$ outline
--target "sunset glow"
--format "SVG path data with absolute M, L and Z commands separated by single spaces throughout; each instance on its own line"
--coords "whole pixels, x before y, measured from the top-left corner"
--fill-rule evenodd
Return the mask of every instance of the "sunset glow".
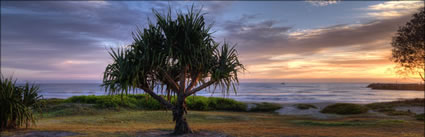
M 127 45 L 132 42 L 131 32 L 135 30 L 136 26 L 146 26 L 147 18 L 152 18 L 151 9 L 154 8 L 163 11 L 170 5 L 175 9 L 182 10 L 193 3 L 203 7 L 208 13 L 206 17 L 207 22 L 214 22 L 215 39 L 236 44 L 242 62 L 246 67 L 246 72 L 239 77 L 243 80 L 259 80 L 266 79 L 278 81 L 284 79 L 330 79 L 337 82 L 341 79 L 361 79 L 367 81 L 371 79 L 385 79 L 391 82 L 399 81 L 410 82 L 420 82 L 418 75 L 413 75 L 406 79 L 402 76 L 396 74 L 394 69 L 395 65 L 390 59 L 391 55 L 391 39 L 400 25 L 404 25 L 419 8 L 423 7 L 423 1 L 370 1 L 366 2 L 354 1 L 323 1 L 259 2 L 231 1 L 209 2 L 168 2 L 162 1 L 150 3 L 146 2 L 121 2 L 113 1 L 89 2 L 2 2 L 1 12 L 2 24 L 1 29 L 2 33 L 1 68 L 2 72 L 7 75 L 13 75 L 22 80 L 37 81 L 53 81 L 70 80 L 77 81 L 82 80 L 100 82 L 105 67 L 111 61 L 107 52 L 109 47 L 117 47 Z

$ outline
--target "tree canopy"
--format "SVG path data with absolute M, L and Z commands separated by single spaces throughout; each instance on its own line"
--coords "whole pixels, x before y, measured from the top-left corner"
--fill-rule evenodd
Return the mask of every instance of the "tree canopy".
M 204 14 L 200 9 L 196 9 L 192 6 L 186 13 L 178 12 L 176 18 L 173 18 L 171 10 L 163 14 L 153 9 L 155 15 L 156 23 L 149 22 L 148 26 L 143 29 L 138 28 L 133 34 L 134 42 L 128 46 L 115 49 L 111 49 L 110 54 L 112 56 L 113 62 L 106 67 L 104 74 L 103 85 L 107 91 L 113 94 L 127 94 L 137 89 L 141 89 L 159 102 L 168 109 L 173 110 L 173 118 L 176 123 L 174 134 L 190 133 L 191 131 L 184 116 L 186 112 L 185 102 L 185 98 L 210 86 L 221 87 L 222 91 L 228 93 L 232 87 L 235 92 L 235 87 L 238 82 L 238 72 L 244 69 L 243 65 L 238 61 L 238 54 L 234 47 L 225 42 L 219 43 L 213 39 L 211 29 L 212 25 L 205 23 Z M 174 94 L 177 99 L 175 102 L 171 102 L 171 98 Z
M 397 34 L 393 37 L 392 44 L 393 49 L 392 50 L 392 60 L 397 63 L 401 73 L 407 74 L 413 74 L 418 75 L 425 81 L 424 77 L 425 65 L 425 24 L 425 13 L 423 8 L 418 10 L 420 11 L 414 14 L 412 19 L 403 26 L 399 27 Z

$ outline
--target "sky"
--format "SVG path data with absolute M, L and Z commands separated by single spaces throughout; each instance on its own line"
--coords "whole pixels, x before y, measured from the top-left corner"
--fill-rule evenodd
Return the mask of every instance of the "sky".
M 28 81 L 54 83 L 79 82 L 101 82 L 106 65 L 113 61 L 108 54 L 108 49 L 127 45 L 133 43 L 131 34 L 138 27 L 147 27 L 147 18 L 154 20 L 152 8 L 162 12 L 170 6 L 175 11 L 184 11 L 193 4 L 205 12 L 206 22 L 214 24 L 213 35 L 216 41 L 224 41 L 236 44 L 240 59 L 247 69 L 240 77 L 243 81 L 263 81 L 326 82 L 415 82 L 419 81 L 415 75 L 408 78 L 397 75 L 394 70 L 395 64 L 390 61 L 391 51 L 391 40 L 399 27 L 409 21 L 414 13 L 425 6 L 423 1 L 267 1 L 176 1 L 131 1 L 127 2 L 117 1 L 29 1 L 23 2 L 1 1 L 1 70 L 4 76 L 13 76 L 21 81 Z

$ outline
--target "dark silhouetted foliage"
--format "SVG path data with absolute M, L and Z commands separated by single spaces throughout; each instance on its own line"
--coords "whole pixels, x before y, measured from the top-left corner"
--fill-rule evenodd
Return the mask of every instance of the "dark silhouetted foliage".
M 362 105 L 356 104 L 342 103 L 338 103 L 336 104 L 330 105 L 326 107 L 322 110 L 320 111 L 323 113 L 330 113 L 344 115 L 355 114 L 359 114 L 368 112 L 368 108 Z
M 146 28 L 137 30 L 133 35 L 134 42 L 130 45 L 124 48 L 120 48 L 116 50 L 113 49 L 109 52 L 113 59 L 113 63 L 107 65 L 104 74 L 103 85 L 108 92 L 112 94 L 127 94 L 135 89 L 141 89 L 166 108 L 173 111 L 173 119 L 176 123 L 174 133 L 179 134 L 192 133 L 185 118 L 186 111 L 186 97 L 190 96 L 210 86 L 219 87 L 223 93 L 229 93 L 230 89 L 236 92 L 235 84 L 239 84 L 237 75 L 239 71 L 244 69 L 242 64 L 238 61 L 238 54 L 236 50 L 226 42 L 221 44 L 215 41 L 210 30 L 212 26 L 205 23 L 204 14 L 200 10 L 196 10 L 193 5 L 186 13 L 181 12 L 177 12 L 176 16 L 172 15 L 171 8 L 168 13 L 162 14 L 153 9 L 155 17 L 155 23 L 150 22 Z M 207 102 L 201 100 L 192 105 L 201 109 L 208 109 Z M 170 99 L 173 94 L 177 98 L 174 100 Z M 159 93 L 165 93 L 166 97 L 160 95 Z M 221 101 L 216 104 L 220 105 Z
M 261 102 L 263 103 L 257 103 L 256 102 L 255 107 L 252 108 L 248 111 L 257 112 L 273 112 L 277 110 L 282 108 L 282 105 L 281 104 L 277 104 L 273 103 Z
M 318 108 L 314 105 L 310 104 L 297 104 L 295 105 L 298 109 L 302 109 L 303 110 L 312 108 L 316 109 Z
M 412 19 L 403 26 L 398 29 L 397 35 L 393 37 L 392 44 L 393 49 L 392 50 L 392 60 L 398 64 L 399 73 L 405 75 L 412 74 L 419 75 L 425 82 L 424 76 L 425 66 L 425 37 L 424 39 L 425 33 L 425 13 L 423 8 L 421 8 L 418 13 L 414 14 Z

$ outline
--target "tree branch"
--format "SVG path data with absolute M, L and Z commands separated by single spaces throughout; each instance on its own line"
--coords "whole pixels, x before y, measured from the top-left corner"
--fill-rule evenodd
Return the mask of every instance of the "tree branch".
M 152 97 L 155 99 L 168 109 L 174 109 L 174 106 L 170 103 L 167 101 L 162 97 L 153 92 L 151 89 L 144 87 L 138 87 L 142 89 Z
M 196 74 L 193 78 L 192 76 L 191 82 L 186 89 L 186 91 L 190 91 L 196 84 L 198 82 L 200 73 L 196 73 Z
M 192 91 L 186 92 L 186 94 L 184 95 L 189 96 L 207 87 L 215 83 L 217 81 L 213 80 L 208 81 L 210 82 L 205 83 L 202 85 L 196 88 L 191 90 Z
M 175 91 L 179 91 L 180 89 L 180 88 L 176 82 L 169 76 L 167 72 L 163 71 L 163 73 L 165 76 L 167 82 L 172 86 L 169 87 L 175 90 Z

